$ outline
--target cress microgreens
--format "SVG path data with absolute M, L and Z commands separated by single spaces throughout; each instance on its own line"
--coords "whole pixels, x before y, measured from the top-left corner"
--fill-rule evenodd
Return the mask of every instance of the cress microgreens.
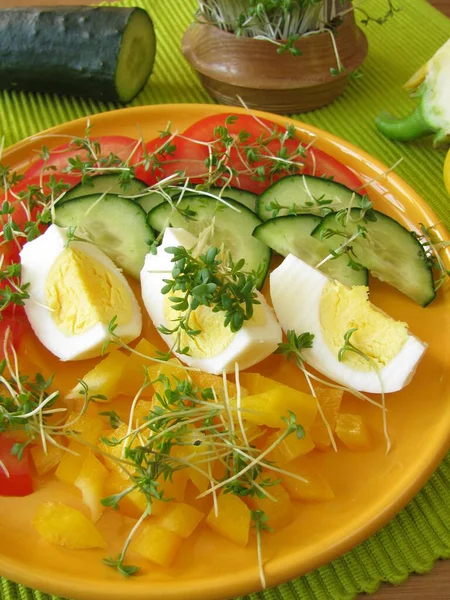
M 367 196 L 361 196 L 354 194 L 359 208 L 355 217 L 352 211 L 352 204 L 336 213 L 334 217 L 334 221 L 343 228 L 335 229 L 331 227 L 324 228 L 320 231 L 319 240 L 324 241 L 336 236 L 344 238 L 344 242 L 336 249 L 330 249 L 328 255 L 315 266 L 319 268 L 325 263 L 346 254 L 348 259 L 348 266 L 354 270 L 360 270 L 364 268 L 356 259 L 352 243 L 359 238 L 367 239 L 369 235 L 368 228 L 361 223 L 373 222 L 377 220 L 376 215 L 372 208 L 373 205 Z M 344 230 L 350 222 L 353 224 L 357 223 L 354 234 Z
M 116 411 L 112 410 L 111 411 L 107 411 L 99 412 L 99 415 L 109 417 L 109 423 L 112 429 L 116 429 L 119 428 L 122 423 L 123 423 L 120 417 Z
M 286 427 L 279 437 L 266 451 L 260 451 L 249 443 L 242 445 L 243 441 L 236 434 L 234 422 L 238 408 L 230 404 L 227 394 L 224 389 L 225 402 L 220 402 L 215 391 L 210 388 L 200 388 L 189 380 L 161 375 L 151 383 L 156 391 L 154 404 L 141 424 L 133 422 L 133 401 L 127 434 L 119 438 L 115 436 L 103 437 L 101 442 L 108 447 L 121 446 L 124 459 L 117 459 L 128 475 L 130 484 L 124 491 L 102 499 L 102 504 L 117 509 L 126 495 L 137 490 L 145 496 L 148 504 L 145 511 L 130 533 L 120 555 L 116 558 L 105 558 L 105 564 L 115 568 L 126 577 L 138 571 L 135 566 L 125 566 L 123 561 L 132 538 L 143 519 L 152 512 L 153 501 L 170 501 L 163 493 L 164 481 L 171 481 L 176 471 L 190 467 L 198 472 L 209 481 L 210 488 L 198 497 L 212 493 L 214 498 L 217 490 L 222 489 L 224 493 L 261 498 L 270 497 L 270 493 L 266 490 L 280 481 L 269 476 L 266 472 L 273 471 L 297 478 L 264 458 L 288 436 L 294 434 L 300 439 L 304 436 L 304 428 L 297 423 L 295 415 L 291 412 L 284 420 Z M 211 461 L 220 461 L 226 471 L 222 479 L 215 480 L 211 473 Z M 261 510 L 256 516 L 261 531 L 265 521 Z M 116 421 L 116 415 L 108 412 L 108 416 Z
M 86 410 L 89 403 L 98 400 L 105 400 L 104 396 L 97 394 L 90 394 L 88 386 L 83 380 L 79 380 L 81 391 L 82 407 L 79 413 L 70 423 L 66 422 L 67 407 L 55 404 L 60 400 L 60 394 L 58 390 L 51 391 L 53 384 L 53 375 L 46 379 L 40 372 L 32 376 L 21 373 L 17 354 L 10 340 L 10 331 L 8 327 L 5 336 L 3 351 L 5 357 L 0 363 L 0 434 L 9 431 L 21 431 L 25 433 L 26 441 L 14 444 L 12 451 L 20 460 L 26 447 L 36 439 L 40 439 L 43 448 L 46 453 L 48 444 L 56 446 L 64 451 L 71 451 L 59 443 L 56 438 L 62 434 L 69 436 L 76 432 L 76 423 Z M 63 417 L 58 421 L 54 418 L 61 412 Z
M 256 530 L 257 544 L 257 550 L 258 564 L 261 582 L 264 589 L 266 587 L 266 583 L 264 570 L 262 558 L 262 552 L 261 533 L 264 531 L 272 532 L 274 531 L 267 523 L 268 519 L 267 515 L 261 510 L 252 510 L 250 514 Z
M 29 298 L 28 287 L 29 289 L 29 283 L 21 283 L 21 263 L 13 263 L 3 268 L 4 258 L 4 254 L 0 258 L 0 283 L 3 285 L 0 288 L 0 319 L 3 311 L 12 305 L 19 306 L 24 306 L 24 301 Z
M 265 41 L 274 44 L 279 55 L 288 52 L 294 56 L 300 56 L 301 52 L 294 42 L 305 36 L 325 32 L 331 36 L 338 69 L 331 69 L 332 75 L 346 71 L 341 62 L 335 39 L 336 29 L 349 9 L 341 0 L 334 0 L 330 2 L 323 0 L 236 0 L 232 3 L 228 0 L 199 0 L 196 20 L 200 23 L 208 22 L 239 37 L 243 36 Z M 371 22 L 382 24 L 400 10 L 394 6 L 392 0 L 387 0 L 387 11 L 379 17 L 374 17 L 355 3 L 352 9 L 361 11 L 363 16 L 362 23 L 367 25 Z
M 180 246 L 166 248 L 166 252 L 173 256 L 171 261 L 174 265 L 172 271 L 172 279 L 164 279 L 165 286 L 160 290 L 163 295 L 172 294 L 169 298 L 173 310 L 181 313 L 179 318 L 172 320 L 177 324 L 171 329 L 162 325 L 157 329 L 163 334 L 176 336 L 174 344 L 167 356 L 174 350 L 182 355 L 190 352 L 189 346 L 182 347 L 182 331 L 192 338 L 200 334 L 202 330 L 193 330 L 189 323 L 192 312 L 200 306 L 212 307 L 213 312 L 224 312 L 224 327 L 230 327 L 231 332 L 238 332 L 245 322 L 253 317 L 253 306 L 259 304 L 256 293 L 255 275 L 246 274 L 242 269 L 245 265 L 244 258 L 235 263 L 229 255 L 227 263 L 219 258 L 220 252 L 218 248 L 211 247 L 203 254 L 197 257 L 193 251 Z

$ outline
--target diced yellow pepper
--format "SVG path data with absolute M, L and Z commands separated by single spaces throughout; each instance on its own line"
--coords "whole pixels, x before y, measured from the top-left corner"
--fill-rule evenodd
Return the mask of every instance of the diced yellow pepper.
M 135 489 L 122 497 L 118 504 L 120 512 L 126 515 L 137 519 L 141 517 L 143 513 L 146 509 L 148 504 L 145 495 L 137 489 Z M 118 472 L 113 471 L 109 473 L 105 483 L 104 495 L 106 497 L 122 493 L 129 488 L 133 486 L 133 482 L 131 480 L 123 478 Z
M 68 448 L 69 452 L 65 451 L 60 463 L 59 464 L 55 474 L 58 479 L 69 484 L 73 484 L 77 477 L 81 469 L 84 459 L 89 451 L 87 447 L 76 442 L 74 441 L 69 443 Z M 72 452 L 76 452 L 75 456 Z
M 178 359 L 174 358 L 167 362 L 163 363 L 152 363 L 152 365 L 148 367 L 148 374 L 149 380 L 154 382 L 152 385 L 154 391 L 162 396 L 164 395 L 164 387 L 163 383 L 154 381 L 161 375 L 163 375 L 168 378 L 172 387 L 176 382 L 176 380 L 185 380 L 187 377 L 187 371 L 183 368 L 182 364 Z
M 278 464 L 284 464 L 304 455 L 313 450 L 315 446 L 309 434 L 307 432 L 304 438 L 298 439 L 295 433 L 292 433 L 276 445 L 274 449 L 266 456 L 267 460 L 272 461 Z M 283 430 L 275 432 L 268 437 L 266 443 L 266 449 L 275 443 L 276 443 L 283 434 Z
M 65 454 L 64 450 L 52 444 L 47 444 L 47 451 L 45 452 L 41 444 L 31 447 L 30 453 L 37 473 L 42 476 L 51 471 L 59 464 Z M 57 439 L 58 443 L 62 443 L 59 439 Z
M 296 367 L 294 362 L 283 359 L 280 365 L 275 370 L 271 372 L 271 378 L 287 386 L 300 391 L 304 391 L 309 390 L 303 373 Z
M 133 417 L 133 421 L 134 423 L 138 422 L 139 425 L 143 423 L 147 418 L 152 408 L 153 404 L 152 400 L 146 400 L 142 399 L 144 400 L 139 400 L 136 404 Z
M 240 384 L 244 386 L 247 390 L 249 395 L 253 395 L 262 393 L 270 390 L 280 385 L 278 382 L 272 379 L 265 377 L 258 373 L 242 372 L 240 375 Z
M 283 483 L 284 487 L 292 499 L 312 501 L 324 501 L 333 499 L 335 496 L 331 488 L 322 475 L 315 470 L 312 465 L 307 462 L 308 459 L 300 458 L 295 463 L 290 463 L 286 470 L 294 475 L 303 479 L 301 480 L 284 474 Z
M 187 538 L 192 534 L 203 518 L 204 514 L 188 504 L 175 502 L 169 503 L 164 513 L 158 520 L 158 526 L 168 530 L 176 534 L 182 538 Z
M 177 446 L 173 448 L 171 453 L 174 457 L 178 457 L 191 464 L 196 465 L 196 468 L 190 466 L 184 469 L 188 477 L 196 487 L 200 493 L 204 492 L 209 486 L 210 477 L 208 473 L 207 460 L 210 459 L 211 463 L 214 459 L 214 454 L 211 450 L 211 446 L 206 440 L 204 434 L 193 429 L 191 432 L 185 434 L 183 438 L 185 446 Z
M 101 395 L 105 396 L 109 402 L 116 394 L 117 388 L 128 359 L 128 357 L 122 352 L 117 350 L 112 352 L 102 360 L 90 371 L 82 378 L 89 388 L 89 395 Z M 84 391 L 82 387 L 79 383 L 67 396 L 68 399 L 79 399 Z
M 80 413 L 73 411 L 68 417 L 66 421 L 66 425 L 69 431 L 73 432 L 71 436 L 75 441 L 78 437 L 88 443 L 94 445 L 97 443 L 103 430 L 106 428 L 106 424 L 100 416 L 89 414 L 82 414 L 80 417 Z
M 210 388 L 214 389 L 217 395 L 217 397 L 220 401 L 224 401 L 224 392 L 223 377 L 218 376 L 200 371 L 191 371 L 189 374 L 193 382 L 201 389 Z M 229 398 L 236 398 L 237 394 L 237 388 L 236 384 L 228 380 L 227 381 L 227 390 Z M 241 397 L 247 396 L 249 392 L 243 385 L 240 380 L 240 389 Z
M 266 391 L 244 397 L 241 400 L 242 418 L 247 421 L 260 425 L 264 425 L 274 428 L 278 428 L 287 427 L 281 417 L 289 418 L 289 412 L 291 412 L 296 416 L 297 424 L 302 425 L 306 430 L 310 427 L 314 420 L 317 412 L 317 402 L 315 398 L 309 395 L 298 391 L 273 381 L 274 386 Z M 235 400 L 231 403 L 236 406 Z
M 268 497 L 260 498 L 256 496 L 248 500 L 253 510 L 262 510 L 268 518 L 267 525 L 275 531 L 277 531 L 286 526 L 294 520 L 295 516 L 294 507 L 288 494 L 281 484 L 265 488 L 265 491 L 276 500 L 275 501 Z
M 167 479 L 165 482 L 161 476 L 158 480 L 159 484 L 159 489 L 163 491 L 163 498 L 168 499 L 170 498 L 179 502 L 183 502 L 185 497 L 185 493 L 187 482 L 189 477 L 188 473 L 189 469 L 181 469 L 176 471 L 172 475 L 172 480 Z
M 334 431 L 338 417 L 343 394 L 342 390 L 337 390 L 329 388 L 315 388 L 317 397 L 325 417 L 332 431 Z M 318 413 L 315 420 L 309 431 L 310 435 L 318 449 L 325 450 L 331 445 L 331 440 L 326 426 L 319 412 Z
M 257 445 L 257 441 L 266 435 L 267 429 L 259 426 L 253 423 L 247 421 L 243 421 L 244 426 L 245 436 L 248 443 L 252 445 Z M 242 444 L 244 436 L 239 425 L 235 427 L 236 436 L 238 443 Z
M 135 536 L 130 545 L 130 549 L 137 554 L 150 561 L 164 567 L 169 567 L 175 559 L 183 539 L 171 531 L 162 528 L 152 523 L 145 523 Z
M 234 543 L 245 548 L 248 542 L 251 517 L 250 510 L 242 500 L 233 494 L 229 493 L 220 495 L 217 500 L 218 506 L 218 517 L 215 516 L 214 506 L 207 517 L 206 522 L 212 530 Z
M 132 447 L 140 445 L 139 441 L 136 437 L 132 443 L 132 435 L 118 444 L 114 445 L 109 445 L 102 441 L 98 442 L 98 447 L 102 452 L 105 463 L 108 468 L 117 471 L 119 474 L 123 472 L 120 461 L 122 458 L 122 452 L 124 445 L 127 446 L 131 443 Z M 111 441 L 114 439 L 118 441 L 126 437 L 128 432 L 128 423 L 122 423 L 117 429 L 109 430 L 104 433 L 103 437 Z
M 147 498 L 143 492 L 136 488 L 122 497 L 119 502 L 119 508 L 120 512 L 128 516 L 138 519 L 147 508 L 148 504 Z M 134 482 L 130 480 L 127 476 L 123 476 L 115 470 L 109 473 L 105 483 L 104 495 L 105 497 L 119 494 L 123 492 L 134 485 Z M 151 514 L 158 516 L 164 514 L 171 503 L 164 501 L 160 501 L 154 498 L 152 501 Z M 168 498 L 173 496 L 164 490 L 164 497 Z
M 39 506 L 33 520 L 33 524 L 41 536 L 47 541 L 53 544 L 65 546 L 75 549 L 102 548 L 106 548 L 106 543 L 94 525 L 78 510 L 66 505 L 59 503 L 48 502 Z
M 126 362 L 120 379 L 117 386 L 117 394 L 134 397 L 138 392 L 144 383 L 145 377 L 145 369 L 156 364 L 146 357 L 157 357 L 157 348 L 151 344 L 147 340 L 142 338 L 135 348 L 135 351 L 145 356 L 143 356 L 133 353 L 129 355 Z M 149 399 L 153 394 L 153 386 L 149 386 L 142 391 L 141 396 Z
M 101 504 L 100 500 L 104 495 L 104 488 L 106 479 L 109 475 L 108 472 L 101 462 L 96 458 L 92 452 L 88 452 L 84 460 L 80 471 L 74 483 L 75 486 L 81 491 L 84 504 L 88 506 L 91 512 L 92 519 L 95 523 L 99 519 L 103 512 L 105 507 Z
M 208 514 L 213 504 L 213 495 L 209 494 L 201 498 L 198 498 L 199 493 L 197 487 L 191 482 L 193 481 L 188 480 L 186 490 L 184 502 L 193 506 L 204 514 Z
M 368 425 L 361 415 L 346 413 L 341 413 L 338 418 L 335 430 L 337 435 L 349 450 L 354 451 L 361 451 L 370 450 L 372 447 L 372 437 Z

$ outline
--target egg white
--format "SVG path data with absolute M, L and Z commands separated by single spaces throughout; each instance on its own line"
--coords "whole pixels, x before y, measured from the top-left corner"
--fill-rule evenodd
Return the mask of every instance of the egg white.
M 407 340 L 397 355 L 376 373 L 373 369 L 369 371 L 359 370 L 345 363 L 339 361 L 337 356 L 331 351 L 322 334 L 319 309 L 322 292 L 329 279 L 322 273 L 291 254 L 287 256 L 280 266 L 270 274 L 270 290 L 273 306 L 278 319 L 284 331 L 294 330 L 297 335 L 307 332 L 314 334 L 313 348 L 302 351 L 306 361 L 318 371 L 332 380 L 360 391 L 376 393 L 398 391 L 408 384 L 414 373 L 417 365 L 425 351 L 426 345 L 409 333 Z
M 25 301 L 25 311 L 30 324 L 37 337 L 46 348 L 63 361 L 78 360 L 100 356 L 103 344 L 112 338 L 107 328 L 109 324 L 98 323 L 88 330 L 79 334 L 67 335 L 61 331 L 47 306 L 46 282 L 51 269 L 57 259 L 66 248 L 68 239 L 66 229 L 51 225 L 44 234 L 24 246 L 20 254 L 22 269 L 22 283 L 29 283 L 28 291 L 31 297 Z M 142 317 L 139 305 L 125 277 L 108 256 L 93 244 L 87 242 L 71 241 L 69 247 L 80 251 L 96 260 L 117 277 L 130 297 L 132 305 L 132 319 L 127 323 L 119 324 L 114 332 L 125 342 L 132 341 L 140 335 L 142 327 Z
M 232 337 L 231 341 L 223 351 L 215 356 L 207 357 L 195 357 L 173 353 L 184 363 L 208 373 L 220 374 L 224 371 L 229 372 L 234 372 L 236 361 L 242 371 L 256 364 L 274 352 L 282 339 L 282 331 L 273 311 L 259 292 L 256 293 L 265 317 L 265 323 L 260 325 L 250 321 L 244 322 L 244 326 Z M 173 323 L 167 322 L 165 314 L 165 305 L 168 297 L 160 293 L 165 284 L 163 279 L 170 279 L 173 266 L 171 262 L 172 256 L 165 251 L 166 247 L 177 246 L 182 246 L 188 249 L 192 248 L 197 240 L 193 235 L 183 229 L 167 228 L 161 245 L 158 247 L 156 255 L 148 254 L 141 272 L 141 288 L 143 301 L 148 313 L 157 329 L 162 325 L 168 328 L 173 328 Z M 174 337 L 159 333 L 169 348 L 173 347 Z

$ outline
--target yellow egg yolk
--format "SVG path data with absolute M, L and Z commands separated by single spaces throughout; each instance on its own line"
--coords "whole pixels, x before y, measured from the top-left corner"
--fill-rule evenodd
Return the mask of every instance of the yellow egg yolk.
M 190 350 L 189 354 L 193 357 L 198 358 L 208 358 L 217 356 L 227 348 L 236 334 L 232 332 L 229 326 L 224 326 L 225 312 L 213 312 L 212 308 L 204 306 L 200 306 L 192 312 L 189 318 L 189 325 L 191 329 L 201 331 L 201 333 L 192 337 L 188 336 L 185 331 L 181 331 L 180 344 L 181 349 L 189 345 Z M 170 300 L 166 297 L 164 303 L 164 316 L 169 329 L 176 325 L 176 321 L 180 316 L 180 312 L 173 309 Z M 251 320 L 245 322 L 245 326 L 263 326 L 267 320 L 261 305 L 254 305 L 254 314 Z
M 113 317 L 117 315 L 117 323 L 121 324 L 129 322 L 133 315 L 133 303 L 129 293 L 117 276 L 97 260 L 78 250 L 68 247 L 57 258 L 48 275 L 46 283 L 46 290 L 47 302 L 53 318 L 59 329 L 66 335 L 72 335 L 84 333 L 99 323 L 108 325 Z
M 344 336 L 350 329 L 356 329 L 349 341 L 370 360 L 352 351 L 345 352 L 342 361 L 350 366 L 359 370 L 370 370 L 375 366 L 381 368 L 391 361 L 400 351 L 407 340 L 407 324 L 394 320 L 378 310 L 368 300 L 368 288 L 364 286 L 356 286 L 349 288 L 336 281 L 329 281 L 324 287 L 321 297 L 319 309 L 321 329 L 323 337 L 328 346 L 337 357 L 345 343 Z

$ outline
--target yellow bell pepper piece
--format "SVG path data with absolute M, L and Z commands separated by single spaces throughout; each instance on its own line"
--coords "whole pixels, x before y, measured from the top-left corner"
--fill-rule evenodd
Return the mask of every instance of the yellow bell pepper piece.
M 182 538 L 172 532 L 151 523 L 145 523 L 133 539 L 129 548 L 137 554 L 150 561 L 164 567 L 169 567 L 174 560 L 179 550 L 182 540 Z
M 73 549 L 106 548 L 106 543 L 94 525 L 78 510 L 61 503 L 48 502 L 41 505 L 37 510 L 33 520 L 33 524 L 41 536 L 47 541 L 53 544 L 65 546 Z
M 342 390 L 337 390 L 329 388 L 316 388 L 315 391 L 322 410 L 332 432 L 334 431 L 338 417 L 343 394 Z M 325 424 L 321 416 L 318 411 L 314 422 L 309 431 L 309 433 L 315 445 L 318 449 L 325 450 L 331 446 L 331 441 L 329 433 Z
M 102 395 L 106 397 L 108 401 L 112 400 L 116 394 L 119 381 L 129 358 L 122 351 L 113 351 L 102 360 L 90 371 L 82 378 L 89 388 L 89 395 Z M 80 398 L 84 388 L 78 383 L 67 396 L 67 399 L 76 399 Z
M 142 386 L 145 379 L 145 369 L 154 365 L 155 362 L 145 357 L 153 357 L 157 358 L 157 348 L 143 338 L 139 342 L 135 348 L 135 351 L 145 356 L 143 356 L 133 353 L 129 355 L 126 362 L 120 379 L 117 386 L 117 394 L 134 397 Z M 152 386 L 150 386 L 143 390 L 141 396 L 145 398 L 151 398 L 154 392 Z
M 188 538 L 195 530 L 205 515 L 195 508 L 185 503 L 171 502 L 168 505 L 163 515 L 158 520 L 158 526 L 163 528 L 176 534 L 182 538 Z
M 303 481 L 285 474 L 283 478 L 283 485 L 292 499 L 311 501 L 324 501 L 333 499 L 335 496 L 331 488 L 324 478 L 312 465 L 307 462 L 308 459 L 301 458 L 290 464 L 286 470 L 291 473 L 304 479 Z
M 315 446 L 309 434 L 306 434 L 304 438 L 298 439 L 295 433 L 292 433 L 276 445 L 274 449 L 266 456 L 266 459 L 280 465 L 286 464 L 295 459 L 308 453 L 313 450 Z M 275 432 L 268 437 L 266 443 L 266 449 L 278 441 L 283 434 L 283 430 Z
M 369 428 L 367 424 L 361 415 L 346 413 L 341 413 L 338 418 L 335 431 L 340 440 L 344 443 L 347 448 L 352 451 L 363 451 L 372 449 L 372 437 Z
M 267 496 L 263 498 L 254 497 L 249 500 L 252 510 L 262 510 L 267 517 L 267 525 L 275 531 L 277 531 L 291 523 L 295 517 L 295 513 L 293 505 L 289 495 L 281 484 L 265 488 L 265 490 L 274 500 Z
M 65 452 L 61 460 L 55 473 L 56 476 L 59 480 L 69 484 L 73 484 L 78 476 L 85 458 L 89 451 L 87 447 L 76 442 L 73 441 L 69 443 L 68 448 L 69 452 Z
M 311 425 L 316 417 L 317 409 L 317 402 L 315 398 L 309 395 L 280 384 L 273 382 L 274 386 L 266 391 L 247 396 L 241 399 L 241 409 L 242 419 L 258 425 L 264 425 L 274 428 L 281 428 L 286 426 L 281 417 L 289 418 L 289 412 L 292 412 L 296 416 L 297 424 L 301 425 L 307 430 Z M 231 404 L 236 407 L 237 403 L 234 399 Z
M 31 447 L 30 453 L 37 473 L 41 476 L 53 470 L 61 461 L 65 454 L 64 450 L 51 444 L 47 444 L 47 451 L 45 452 L 41 444 Z M 58 439 L 57 439 L 58 443 L 62 442 Z
M 251 517 L 250 510 L 244 502 L 236 496 L 230 493 L 220 495 L 217 500 L 218 506 L 218 517 L 215 516 L 214 506 L 207 517 L 206 522 L 211 529 L 228 540 L 242 547 L 246 546 L 248 541 Z
M 105 508 L 100 501 L 104 496 L 105 481 L 109 475 L 108 472 L 101 462 L 96 458 L 92 452 L 88 452 L 84 460 L 79 473 L 73 484 L 81 491 L 84 503 L 91 511 L 92 520 L 95 522 L 100 518 Z

